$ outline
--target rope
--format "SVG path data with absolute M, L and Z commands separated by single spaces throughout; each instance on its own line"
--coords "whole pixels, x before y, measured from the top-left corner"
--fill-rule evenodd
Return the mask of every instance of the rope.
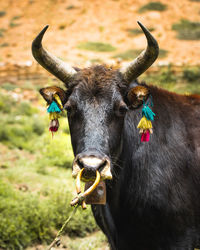
M 52 242 L 48 247 L 46 250 L 51 250 L 54 245 L 59 246 L 60 244 L 60 237 L 62 234 L 64 229 L 75 214 L 79 205 L 78 205 L 74 207 L 74 209 L 71 214 L 66 220 L 59 231 L 58 232 L 55 238 Z

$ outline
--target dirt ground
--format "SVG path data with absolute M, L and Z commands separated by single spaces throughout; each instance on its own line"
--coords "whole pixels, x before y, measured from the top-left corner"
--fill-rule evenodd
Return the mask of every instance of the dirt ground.
M 122 52 L 128 49 L 144 49 L 146 42 L 143 34 L 131 36 L 128 34 L 127 29 L 133 29 L 138 27 L 136 21 L 138 20 L 148 27 L 154 28 L 153 34 L 157 39 L 161 48 L 169 51 L 167 58 L 158 60 L 157 63 L 199 64 L 200 52 L 200 41 L 186 41 L 176 39 L 176 33 L 171 28 L 173 23 L 179 22 L 183 18 L 193 21 L 199 21 L 200 11 L 200 2 L 188 0 L 159 0 L 168 6 L 167 10 L 162 12 L 156 11 L 149 11 L 139 14 L 138 9 L 145 4 L 149 2 L 148 0 L 50 0 L 8 0 L 6 1 L 0 0 L 0 12 L 5 12 L 0 18 L 0 30 L 3 30 L 0 40 L 0 63 L 8 63 L 30 64 L 34 61 L 31 52 L 31 43 L 34 37 L 46 24 L 50 25 L 49 29 L 44 38 L 44 43 L 48 50 L 59 57 L 79 66 L 87 64 L 88 61 L 98 58 L 105 62 L 109 62 L 114 54 Z M 116 52 L 112 53 L 84 51 L 77 48 L 77 45 L 83 41 L 99 41 L 109 43 L 117 48 Z

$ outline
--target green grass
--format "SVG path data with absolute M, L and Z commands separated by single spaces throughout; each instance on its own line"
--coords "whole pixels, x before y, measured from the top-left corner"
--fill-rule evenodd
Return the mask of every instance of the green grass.
M 181 39 L 182 40 L 200 40 L 200 22 L 194 22 L 184 19 L 183 19 L 179 21 L 181 22 L 176 23 L 172 25 L 172 29 L 176 31 L 177 33 L 177 38 Z
M 150 2 L 142 6 L 139 10 L 140 14 L 141 13 L 148 11 L 165 11 L 167 9 L 167 5 L 164 4 L 158 1 L 154 1 L 156 2 Z
M 89 42 L 83 42 L 81 43 L 77 46 L 79 49 L 92 51 L 101 52 L 111 52 L 116 50 L 116 48 L 110 44 L 109 43 L 95 42 L 87 41 Z

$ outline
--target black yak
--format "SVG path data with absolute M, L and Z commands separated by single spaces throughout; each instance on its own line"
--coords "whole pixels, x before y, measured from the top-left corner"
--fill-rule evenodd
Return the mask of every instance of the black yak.
M 48 52 L 43 48 L 41 42 L 47 27 L 43 29 L 33 42 L 32 47 L 33 57 L 45 68 L 59 79 L 65 83 L 66 90 L 56 87 L 42 88 L 40 92 L 46 101 L 50 103 L 55 93 L 59 96 L 68 116 L 72 144 L 75 157 L 73 164 L 73 173 L 74 177 L 83 167 L 88 178 L 98 170 L 106 183 L 107 201 L 105 205 L 92 205 L 93 213 L 97 223 L 107 237 L 112 250 L 185 250 L 193 249 L 199 245 L 200 241 L 200 96 L 190 95 L 180 95 L 138 82 L 137 77 L 150 67 L 157 57 L 159 50 L 157 42 L 145 27 L 139 23 L 147 39 L 148 46 L 139 56 L 126 67 L 122 69 L 115 69 L 102 65 L 98 65 L 83 69 L 73 68 Z M 140 119 L 144 102 L 150 102 L 152 98 L 154 105 L 152 109 L 156 115 L 153 124 L 153 132 L 149 142 L 141 142 L 137 126 Z

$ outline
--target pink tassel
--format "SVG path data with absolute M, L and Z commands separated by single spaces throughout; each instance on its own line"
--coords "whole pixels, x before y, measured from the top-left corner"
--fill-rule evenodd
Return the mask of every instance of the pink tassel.
M 148 142 L 150 139 L 150 132 L 151 131 L 147 130 L 146 131 L 142 133 L 141 138 L 141 142 Z

